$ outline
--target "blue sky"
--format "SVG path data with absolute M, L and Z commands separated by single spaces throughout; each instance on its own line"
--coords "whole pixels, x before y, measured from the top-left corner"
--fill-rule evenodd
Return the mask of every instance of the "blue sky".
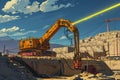
M 50 27 L 52 25 L 60 18 L 63 18 L 69 20 L 73 22 L 79 19 L 81 19 L 91 14 L 96 12 L 120 2 L 120 0 L 0 0 L 0 37 L 3 37 L 8 36 L 14 39 L 16 39 L 18 40 L 22 38 L 32 37 L 36 38 L 40 38 Z M 112 10 L 97 16 L 93 18 L 83 22 L 76 25 L 78 27 L 80 34 L 80 39 L 83 39 L 87 37 L 93 36 L 101 32 L 105 32 L 106 30 L 106 24 L 104 20 L 108 18 L 110 19 L 113 18 L 120 18 L 120 7 L 119 7 Z M 52 38 L 49 42 L 54 43 L 68 45 L 70 44 L 70 41 L 66 38 L 64 33 L 65 29 L 63 28 L 61 28 Z M 120 30 L 120 21 L 112 21 L 110 24 L 111 31 L 112 30 Z M 72 33 L 68 33 L 71 38 L 73 37 Z

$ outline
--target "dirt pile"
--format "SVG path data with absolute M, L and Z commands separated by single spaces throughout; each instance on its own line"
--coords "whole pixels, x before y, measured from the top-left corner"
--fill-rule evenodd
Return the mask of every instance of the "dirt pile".
M 20 64 L 18 68 L 18 65 L 14 64 L 15 63 L 10 62 L 6 56 L 0 56 L 0 80 L 37 80 L 35 79 L 34 78 L 31 74 L 31 77 L 28 73 L 27 75 L 27 71 L 26 73 L 24 69 L 20 67 Z
M 74 75 L 76 76 L 72 77 L 69 79 L 67 80 L 73 80 L 71 79 L 76 80 L 114 80 L 114 78 L 112 77 L 107 76 L 102 73 L 93 74 L 88 72 L 84 72 L 78 75 Z

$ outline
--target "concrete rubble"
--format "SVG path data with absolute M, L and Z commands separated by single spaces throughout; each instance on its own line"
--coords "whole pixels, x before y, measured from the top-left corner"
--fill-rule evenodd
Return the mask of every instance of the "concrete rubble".
M 36 80 L 31 74 L 24 69 L 24 67 L 23 67 L 19 65 L 19 66 L 14 63 L 12 63 L 12 62 L 8 60 L 7 56 L 0 56 L 0 80 Z
M 92 74 L 87 72 L 84 72 L 80 74 L 80 76 L 81 80 L 114 80 L 114 77 L 103 75 L 103 73 L 99 73 L 95 75 L 96 74 Z M 75 80 L 75 78 L 73 79 Z
M 80 52 L 83 53 L 87 53 L 91 56 L 93 57 L 97 57 L 95 58 L 102 56 L 109 56 L 107 55 L 112 56 L 120 56 L 120 49 L 119 51 L 120 45 L 120 31 L 112 31 L 110 32 L 106 32 L 100 33 L 92 37 L 85 38 L 84 40 L 80 40 Z M 68 54 L 66 53 L 70 53 L 72 52 L 72 48 L 70 47 L 62 47 L 58 48 L 55 48 L 52 50 L 58 53 L 57 56 L 57 57 L 61 57 L 61 55 L 59 54 L 64 53 Z M 73 56 L 72 54 L 71 56 Z M 62 57 L 64 57 L 63 55 Z
M 106 75 L 104 75 L 103 73 L 97 73 L 97 74 L 93 74 L 88 72 L 83 72 L 84 73 L 76 74 L 77 75 L 71 76 L 71 77 L 64 77 L 63 75 L 62 77 L 50 78 L 50 79 L 47 78 L 45 79 L 45 78 L 43 79 L 43 78 L 38 78 L 37 80 L 119 80 L 120 79 L 120 77 L 119 78 L 114 76 L 113 74 L 112 76 L 106 76 Z M 119 76 L 120 76 L 120 75 Z
M 110 77 L 107 76 L 102 74 L 103 73 L 97 73 L 96 75 L 91 73 L 85 72 L 82 73 L 77 76 L 77 78 L 72 79 L 75 80 L 79 80 L 77 79 L 78 77 L 82 79 L 80 80 L 114 80 L 114 78 Z

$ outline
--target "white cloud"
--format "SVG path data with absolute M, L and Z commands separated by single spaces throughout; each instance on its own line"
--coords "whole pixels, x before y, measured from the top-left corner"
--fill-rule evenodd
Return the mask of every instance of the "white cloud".
M 70 36 L 73 36 L 73 33 L 70 34 L 68 36 L 72 37 Z
M 13 38 L 18 40 L 23 39 L 29 38 L 26 36 L 29 34 L 36 33 L 38 31 L 29 31 L 25 32 L 16 32 L 10 35 L 7 35 Z
M 48 12 L 57 10 L 62 8 L 66 8 L 72 6 L 70 3 L 65 4 L 67 5 L 61 4 L 59 6 L 57 5 L 56 4 L 57 1 L 60 1 L 58 0 L 47 0 L 43 2 L 40 6 L 40 10 L 43 12 Z
M 7 33 L 0 33 L 0 37 L 4 37 L 7 36 Z
M 8 28 L 4 28 L 0 29 L 0 37 L 3 37 L 8 36 L 12 37 L 16 39 L 20 39 L 24 37 L 25 38 L 26 38 L 28 34 L 36 33 L 37 31 L 32 30 L 34 31 L 30 30 L 31 31 L 25 31 L 25 29 L 20 29 L 19 27 L 15 26 Z
M 30 6 L 30 1 L 28 0 L 13 0 L 6 2 L 6 3 L 3 9 L 1 9 L 5 12 L 14 14 L 18 13 L 31 14 L 34 12 L 36 12 L 41 11 L 39 9 L 39 5 L 40 3 L 36 1 L 34 1 Z
M 14 20 L 18 19 L 19 17 L 20 16 L 16 16 L 4 15 L 0 15 L 0 23 L 8 22 Z
M 62 36 L 61 35 L 60 40 L 67 39 L 67 37 L 66 36 Z
M 16 40 L 25 39 L 29 38 L 26 36 L 22 36 L 20 37 L 15 37 Z
M 39 10 L 39 2 L 35 1 L 36 2 L 33 2 L 31 6 L 27 6 L 25 11 L 23 12 L 26 14 L 28 14 L 34 12 L 38 12 Z
M 17 0 L 10 0 L 12 1 L 8 1 L 2 10 L 5 11 L 11 9 L 9 8 L 14 9 L 14 5 L 19 1 Z
M 11 1 L 7 1 L 5 5 L 2 9 L 4 12 L 15 14 L 20 13 L 29 14 L 33 14 L 31 13 L 40 11 L 44 12 L 48 12 L 57 10 L 63 8 L 71 7 L 74 6 L 70 3 L 65 4 L 61 4 L 59 5 L 55 3 L 60 0 L 47 0 L 43 1 L 40 5 L 40 2 L 36 1 L 35 0 L 32 4 L 30 1 L 31 0 L 9 0 Z
M 30 31 L 26 32 L 17 32 L 13 34 L 9 35 L 10 36 L 22 36 L 26 35 L 30 33 L 36 33 L 38 31 Z
M 0 37 L 10 36 L 8 34 L 8 33 L 12 33 L 18 31 L 19 29 L 19 27 L 15 26 L 14 26 L 10 28 L 4 28 L 0 29 Z
M 0 33 L 5 33 L 10 32 L 14 32 L 19 30 L 19 27 L 15 26 L 14 26 L 10 28 L 2 28 L 0 31 Z
M 46 25 L 41 29 L 47 29 L 49 26 L 50 25 Z
M 20 31 L 24 31 L 26 29 L 20 29 Z
M 64 35 L 60 37 L 60 40 L 69 39 Z M 72 37 L 73 35 L 73 33 L 68 34 L 69 37 Z

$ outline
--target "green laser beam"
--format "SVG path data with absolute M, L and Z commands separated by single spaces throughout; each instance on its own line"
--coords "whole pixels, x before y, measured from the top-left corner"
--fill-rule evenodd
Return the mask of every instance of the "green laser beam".
M 106 12 L 118 7 L 120 7 L 120 3 L 118 3 L 114 5 L 109 7 L 97 12 L 90 15 L 84 18 L 78 20 L 72 23 L 72 25 L 75 25 L 82 22 L 92 18 L 98 15 Z

